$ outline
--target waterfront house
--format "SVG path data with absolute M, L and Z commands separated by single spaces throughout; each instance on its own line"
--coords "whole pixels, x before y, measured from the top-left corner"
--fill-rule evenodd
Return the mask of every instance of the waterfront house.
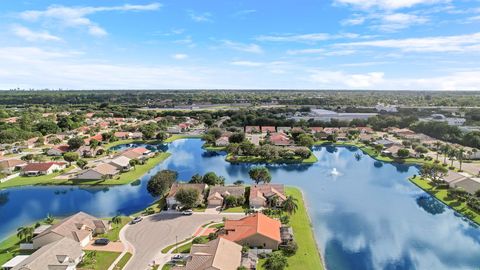
M 198 204 L 202 204 L 206 190 L 209 186 L 205 184 L 201 184 L 179 183 L 177 182 L 172 185 L 168 194 L 166 198 L 167 207 L 170 209 L 173 209 L 179 206 L 179 202 L 176 200 L 175 196 L 179 190 L 184 189 L 194 189 L 198 191 L 199 195 L 197 202 Z
M 78 173 L 75 179 L 82 180 L 100 180 L 111 179 L 120 172 L 118 168 L 110 164 L 106 163 L 102 163 L 93 168 L 84 170 Z
M 10 268 L 12 270 L 75 270 L 78 263 L 79 264 L 83 258 L 84 254 L 79 243 L 69 238 L 63 238 L 59 240 L 43 246 L 32 254 L 18 262 L 14 267 Z
M 122 140 L 127 139 L 131 137 L 131 133 L 129 132 L 115 132 L 114 135 L 114 137 L 118 138 L 116 139 L 120 139 Z
M 30 176 L 47 175 L 52 173 L 56 171 L 59 171 L 65 169 L 66 165 L 66 163 L 62 162 L 40 162 L 38 163 L 30 163 L 26 165 L 22 168 L 21 174 L 25 176 Z
M 225 222 L 224 228 L 219 231 L 219 237 L 235 242 L 243 246 L 244 245 L 251 247 L 256 247 L 264 249 L 269 249 L 276 250 L 281 242 L 280 227 L 281 229 L 281 222 L 271 218 L 261 213 L 256 213 L 243 218 L 239 220 L 233 220 L 227 219 Z
M 282 133 L 271 133 L 268 139 L 271 144 L 279 146 L 288 146 L 293 144 L 292 140 L 286 134 Z
M 210 207 L 212 207 L 223 206 L 224 202 L 224 199 L 228 196 L 232 196 L 237 198 L 240 197 L 244 197 L 245 195 L 245 187 L 243 186 L 212 186 L 209 191 L 209 195 L 207 199 L 208 205 Z
M 223 136 L 221 137 L 215 141 L 215 145 L 220 147 L 221 146 L 228 146 L 229 144 L 229 138 L 227 136 Z
M 146 148 L 142 147 L 136 147 L 138 148 L 133 148 L 126 150 L 120 154 L 120 156 L 124 156 L 130 159 L 135 159 L 143 161 L 149 158 L 153 155 L 152 151 Z
M 280 206 L 282 202 L 286 200 L 286 196 L 284 190 L 284 184 L 257 184 L 250 187 L 249 202 L 251 208 L 257 209 L 267 207 L 270 200 L 274 197 L 276 197 L 277 206 Z
M 193 244 L 190 250 L 190 256 L 187 258 L 185 267 L 176 267 L 172 269 L 197 270 L 236 270 L 241 266 L 242 260 L 242 246 L 232 241 L 222 238 L 218 238 L 204 244 Z
M 63 238 L 68 238 L 79 243 L 81 247 L 85 247 L 92 239 L 94 235 L 106 233 L 110 228 L 110 224 L 106 221 L 87 214 L 83 212 L 79 212 L 69 217 L 68 217 L 53 225 L 38 235 L 33 238 L 33 247 L 36 249 L 60 240 Z
M 20 170 L 25 166 L 28 164 L 25 161 L 17 159 L 6 159 L 4 160 L 0 160 L 0 172 L 8 174 L 11 174 L 16 171 Z
M 446 182 L 452 188 L 461 188 L 470 193 L 473 194 L 477 191 L 480 190 L 480 178 L 471 177 L 469 174 L 465 173 L 460 173 L 453 171 L 449 170 L 446 175 L 442 177 L 442 180 Z
M 109 164 L 114 166 L 119 170 L 122 172 L 125 172 L 130 170 L 131 169 L 130 160 L 132 160 L 124 156 L 118 156 L 110 161 Z

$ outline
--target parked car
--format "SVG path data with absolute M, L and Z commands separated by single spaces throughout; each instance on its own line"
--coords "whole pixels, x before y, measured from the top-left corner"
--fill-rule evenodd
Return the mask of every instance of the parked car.
M 131 224 L 136 224 L 143 220 L 143 218 L 141 217 L 135 217 L 131 222 Z
M 188 210 L 186 210 L 182 211 L 182 215 L 192 215 L 193 213 L 194 212 L 190 209 Z
M 180 262 L 184 260 L 184 257 L 182 255 L 178 254 L 176 255 L 174 255 L 171 259 L 172 262 Z
M 98 238 L 100 239 L 96 239 L 94 242 L 95 245 L 107 245 L 110 241 L 109 239 L 105 238 Z

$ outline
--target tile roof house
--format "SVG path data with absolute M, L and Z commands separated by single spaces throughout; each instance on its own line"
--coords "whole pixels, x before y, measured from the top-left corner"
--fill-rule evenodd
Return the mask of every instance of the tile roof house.
M 140 147 L 136 147 L 138 148 L 133 148 L 123 151 L 120 155 L 120 156 L 124 156 L 130 159 L 133 159 L 144 160 L 150 157 L 151 157 L 152 151 L 147 149 L 148 148 Z
M 76 269 L 77 264 L 82 260 L 84 253 L 77 242 L 69 238 L 63 238 L 59 240 L 43 246 L 11 269 L 13 270 L 71 270 Z
M 281 222 L 271 218 L 261 213 L 257 213 L 238 220 L 226 220 L 224 228 L 220 232 L 220 237 L 224 238 L 242 245 L 246 245 L 252 247 L 260 247 L 260 248 L 276 250 L 281 242 L 280 227 L 281 229 Z
M 64 153 L 69 151 L 69 146 L 67 145 L 57 145 L 59 146 L 55 146 L 49 149 L 46 154 L 49 156 L 62 156 Z
M 30 163 L 26 165 L 22 168 L 22 175 L 28 176 L 47 175 L 60 170 L 65 169 L 66 165 L 66 163 L 62 162 L 42 162 L 38 163 Z
M 276 132 L 276 130 L 275 126 L 261 126 L 261 133 L 271 133 Z
M 86 146 L 84 145 L 77 149 L 76 152 L 82 157 L 94 157 L 103 153 L 106 150 L 102 147 L 98 147 L 94 149 L 93 150 L 90 146 Z
M 237 270 L 241 266 L 242 256 L 242 246 L 235 243 L 224 238 L 218 238 L 216 239 L 204 244 L 196 244 L 192 245 L 189 256 L 184 267 L 178 267 L 172 269 L 195 270 Z
M 28 164 L 25 161 L 17 159 L 6 159 L 4 160 L 0 160 L 0 172 L 6 173 L 10 174 L 17 170 L 19 170 Z
M 75 178 L 75 179 L 84 180 L 99 180 L 110 179 L 112 178 L 120 172 L 118 168 L 110 164 L 106 163 L 102 163 L 93 168 L 85 170 L 79 172 Z
M 292 145 L 292 141 L 286 134 L 282 133 L 271 133 L 269 139 L 268 137 L 269 142 L 273 144 L 274 145 L 281 146 L 285 146 Z
M 323 127 L 310 127 L 309 129 L 311 134 L 313 134 L 323 132 Z
M 68 238 L 80 243 L 80 247 L 85 247 L 89 242 L 94 234 L 101 234 L 106 232 L 111 228 L 107 221 L 96 218 L 83 212 L 78 212 L 78 213 L 66 218 L 50 227 L 32 239 L 34 249 L 36 249 L 64 238 Z
M 245 133 L 256 133 L 260 132 L 260 127 L 258 126 L 245 126 Z
M 204 184 L 200 184 L 180 183 L 177 182 L 172 185 L 168 194 L 166 198 L 166 200 L 168 208 L 174 208 L 179 205 L 179 203 L 175 198 L 176 193 L 180 190 L 183 189 L 196 189 L 199 193 L 198 204 L 201 204 L 203 201 L 204 195 L 208 186 L 208 185 Z
M 129 171 L 131 168 L 130 161 L 131 159 L 124 156 L 118 156 L 110 161 L 109 164 L 110 164 L 116 167 L 121 171 L 123 172 L 125 171 Z
M 278 207 L 285 199 L 286 201 L 286 196 L 284 190 L 284 184 L 258 184 L 250 187 L 250 191 L 249 198 L 250 207 L 256 209 L 260 208 L 267 207 L 269 199 L 275 196 L 277 197 L 277 203 Z
M 227 136 L 223 136 L 221 137 L 215 141 L 215 145 L 218 146 L 228 146 L 229 144 L 229 138 Z
M 208 205 L 209 207 L 214 206 L 222 206 L 224 201 L 224 198 L 228 196 L 240 197 L 244 197 L 245 195 L 245 187 L 243 186 L 212 186 L 209 191 L 209 195 L 207 199 Z
M 442 177 L 443 180 L 447 183 L 448 183 L 450 187 L 457 188 L 461 188 L 470 193 L 473 194 L 478 190 L 480 190 L 480 178 L 476 178 L 472 177 L 465 173 L 459 173 L 449 170 L 446 175 Z
M 130 132 L 116 132 L 114 133 L 114 137 L 115 137 L 119 139 L 126 139 L 130 138 L 131 134 Z

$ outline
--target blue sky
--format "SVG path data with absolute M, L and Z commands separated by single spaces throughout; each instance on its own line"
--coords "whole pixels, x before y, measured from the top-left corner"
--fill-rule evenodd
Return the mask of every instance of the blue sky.
M 191 88 L 344 89 L 472 90 L 480 87 L 480 0 L 451 1 L 447 0 L 305 0 L 298 1 L 272 0 L 233 1 L 219 0 L 145 1 L 12 1 L 0 0 L 0 88 L 125 89 L 141 88 L 156 89 Z

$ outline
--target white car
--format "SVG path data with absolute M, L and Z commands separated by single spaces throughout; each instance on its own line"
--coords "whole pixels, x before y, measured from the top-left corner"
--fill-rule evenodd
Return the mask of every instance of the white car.
M 131 224 L 136 224 L 143 220 L 143 218 L 141 217 L 135 217 L 131 222 Z
M 190 209 L 188 210 L 186 210 L 182 211 L 182 215 L 186 215 L 186 216 L 194 214 L 192 213 L 194 212 Z

